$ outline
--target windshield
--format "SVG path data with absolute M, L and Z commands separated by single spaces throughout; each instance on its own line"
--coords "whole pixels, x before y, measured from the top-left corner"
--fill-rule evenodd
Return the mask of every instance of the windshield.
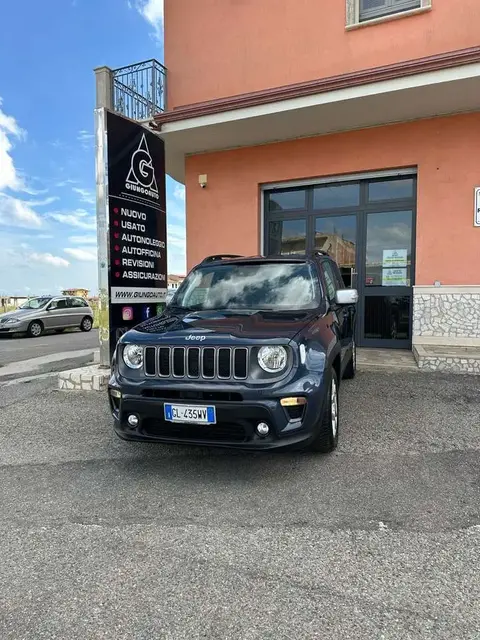
M 318 280 L 311 265 L 304 263 L 282 263 L 244 264 L 216 264 L 198 268 L 189 274 L 172 301 L 172 306 L 194 310 L 244 309 L 265 310 L 285 310 L 312 309 L 318 306 L 320 294 L 318 286 Z
M 38 309 L 44 307 L 51 299 L 51 297 L 41 297 L 37 298 L 33 298 L 29 300 L 23 304 L 18 308 L 22 309 Z

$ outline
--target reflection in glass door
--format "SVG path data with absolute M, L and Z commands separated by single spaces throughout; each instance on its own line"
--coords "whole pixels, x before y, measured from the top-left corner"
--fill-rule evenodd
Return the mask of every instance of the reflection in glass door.
M 315 249 L 321 250 L 329 254 L 337 263 L 339 267 L 346 287 L 356 287 L 356 281 L 357 215 L 336 215 L 334 216 L 325 216 L 317 217 L 315 221 Z
M 366 214 L 366 233 L 365 256 L 363 264 L 364 277 L 363 314 L 363 340 L 372 346 L 398 347 L 411 345 L 411 290 L 413 268 L 412 261 L 413 211 L 406 210 L 369 213 Z
M 270 222 L 269 229 L 269 252 L 274 255 L 291 254 L 302 254 L 306 252 L 306 240 L 307 236 L 306 229 L 306 219 L 301 219 L 282 220 Z

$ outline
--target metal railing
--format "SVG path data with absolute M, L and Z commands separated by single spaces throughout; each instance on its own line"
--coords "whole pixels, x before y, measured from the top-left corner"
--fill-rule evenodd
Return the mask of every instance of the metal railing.
M 141 121 L 147 120 L 157 114 L 165 111 L 166 83 L 166 68 L 155 59 L 146 61 L 113 70 L 113 107 L 115 111 L 131 119 Z

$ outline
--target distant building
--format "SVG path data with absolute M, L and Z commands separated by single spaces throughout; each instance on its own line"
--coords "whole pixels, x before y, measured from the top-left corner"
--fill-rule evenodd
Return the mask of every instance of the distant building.
M 168 275 L 168 291 L 175 291 L 180 285 L 183 281 L 185 277 L 186 276 L 174 275 L 176 274 L 172 274 Z
M 71 289 L 67 289 L 62 291 L 62 295 L 68 296 L 81 297 L 87 299 L 88 297 L 89 291 L 88 289 L 78 288 L 73 288 Z
M 29 296 L 0 296 L 0 307 L 1 311 L 5 310 L 9 307 L 13 307 L 17 308 L 18 307 L 29 299 Z

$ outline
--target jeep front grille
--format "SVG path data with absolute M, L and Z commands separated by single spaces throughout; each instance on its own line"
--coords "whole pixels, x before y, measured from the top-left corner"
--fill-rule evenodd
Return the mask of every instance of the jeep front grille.
M 146 375 L 150 377 L 181 379 L 225 380 L 234 379 L 239 380 L 248 378 L 249 350 L 245 347 L 192 347 L 145 347 L 144 370 Z

